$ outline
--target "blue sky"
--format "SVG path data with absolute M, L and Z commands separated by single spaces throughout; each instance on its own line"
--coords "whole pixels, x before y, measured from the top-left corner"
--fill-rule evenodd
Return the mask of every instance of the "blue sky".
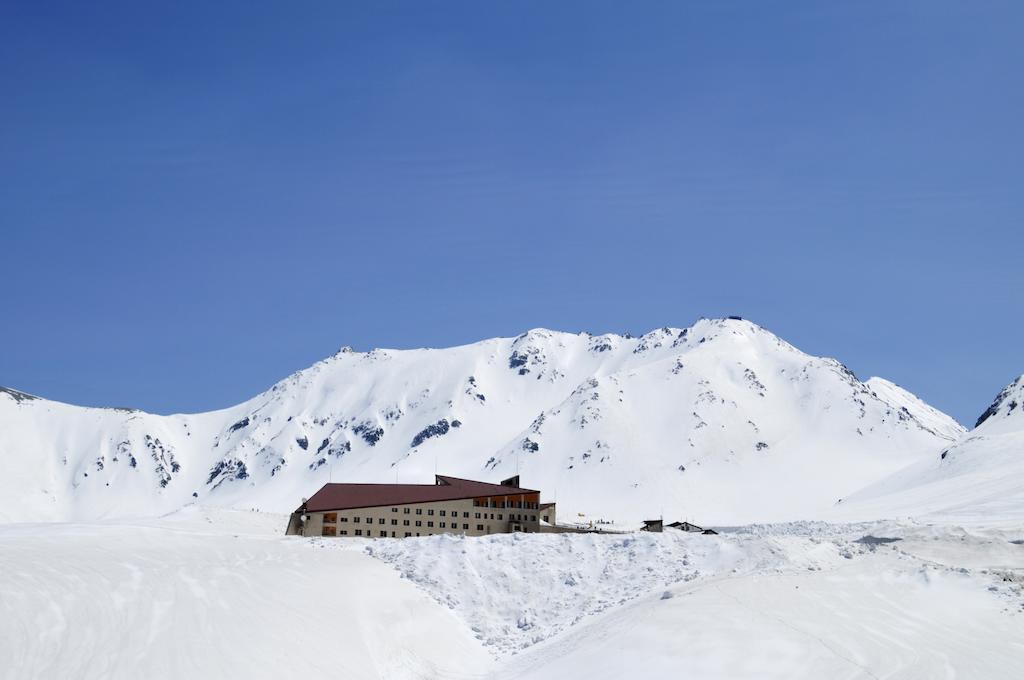
M 1016 2 L 725 2 L 623 3 L 167 3 L 6 3 L 0 13 L 0 314 L 0 383 L 74 404 L 135 406 L 158 412 L 207 410 L 234 404 L 348 343 L 358 349 L 452 345 L 537 328 L 641 333 L 663 325 L 686 326 L 699 316 L 744 315 L 811 353 L 836 356 L 862 377 L 884 375 L 971 425 L 1001 387 L 1023 371 L 1024 154 L 1024 5 Z

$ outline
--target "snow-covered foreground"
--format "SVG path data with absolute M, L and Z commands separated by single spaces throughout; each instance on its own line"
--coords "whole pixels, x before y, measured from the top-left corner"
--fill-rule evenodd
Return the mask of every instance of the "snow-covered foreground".
M 319 550 L 305 541 L 280 538 L 283 517 L 216 515 L 209 523 L 202 517 L 130 524 L 7 525 L 0 530 L 0 678 L 402 678 L 457 677 L 487 668 L 492 661 L 462 622 L 383 564 L 355 550 Z
M 1024 529 L 951 528 L 902 522 L 847 525 L 803 523 L 749 527 L 718 536 L 684 534 L 542 535 L 359 541 L 282 537 L 280 516 L 192 508 L 161 519 L 99 524 L 0 525 L 0 678 L 268 677 L 351 678 L 822 678 L 924 677 L 1017 678 L 1024 663 Z

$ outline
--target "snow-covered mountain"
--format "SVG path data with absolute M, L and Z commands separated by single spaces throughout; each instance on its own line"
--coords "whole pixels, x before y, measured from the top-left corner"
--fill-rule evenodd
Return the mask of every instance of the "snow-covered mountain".
M 934 516 L 949 521 L 1018 524 L 1024 520 L 1024 374 L 1008 385 L 978 419 L 975 428 L 953 445 L 844 499 L 840 515 L 850 517 Z
M 525 484 L 558 501 L 561 520 L 584 516 L 630 521 L 659 514 L 720 523 L 811 517 L 857 489 L 950 446 L 964 432 L 957 423 L 891 383 L 875 378 L 862 383 L 837 360 L 807 355 L 752 322 L 734 319 L 701 320 L 687 329 L 661 328 L 640 337 L 565 333 L 543 330 L 446 349 L 342 351 L 285 379 L 249 401 L 227 409 L 199 414 L 161 416 L 133 410 L 76 407 L 5 389 L 0 395 L 0 520 L 51 520 L 163 513 L 193 502 L 288 512 L 327 481 L 430 482 L 434 473 L 494 480 L 519 472 Z

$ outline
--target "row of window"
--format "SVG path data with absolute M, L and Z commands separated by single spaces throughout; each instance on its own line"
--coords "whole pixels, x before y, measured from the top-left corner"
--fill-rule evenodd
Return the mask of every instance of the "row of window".
M 324 523 L 334 524 L 338 522 L 347 523 L 350 518 L 343 516 L 339 518 L 337 513 L 324 513 L 323 519 Z M 485 513 L 475 512 L 475 519 L 486 519 L 503 521 L 504 517 L 502 513 Z M 509 513 L 509 521 L 536 521 L 536 515 L 513 514 Z M 352 518 L 352 523 L 360 523 L 362 518 L 357 516 Z M 366 517 L 364 521 L 368 524 L 373 524 L 373 517 Z M 385 518 L 378 518 L 378 524 L 386 524 Z M 390 523 L 393 525 L 398 525 L 398 519 L 392 519 Z M 450 513 L 453 518 L 458 516 L 457 510 Z M 469 518 L 469 512 L 463 512 L 463 518 Z M 408 527 L 410 520 L 403 520 L 403 524 Z M 445 516 L 445 510 L 440 510 L 440 516 Z M 421 526 L 421 520 L 416 520 L 416 526 Z M 435 511 L 429 510 L 427 515 L 433 515 Z M 434 526 L 431 521 L 427 526 Z M 419 509 L 417 509 L 417 514 L 421 514 Z M 442 522 L 441 526 L 445 526 Z
M 414 510 L 405 506 L 402 510 L 403 514 L 410 514 Z M 424 509 L 420 508 L 415 508 L 415 514 L 420 515 L 424 514 Z M 432 517 L 435 513 L 435 509 L 427 509 L 426 514 Z M 450 513 L 452 517 L 458 517 L 459 511 L 455 510 L 451 510 Z M 438 511 L 439 516 L 446 516 L 446 510 L 443 509 Z M 392 512 L 397 513 L 399 509 L 398 507 L 391 507 Z M 463 517 L 468 519 L 469 513 L 467 512 L 463 512 Z
M 327 526 L 323 526 L 322 533 L 323 536 L 334 536 L 339 535 L 344 536 L 348 535 L 348 531 L 343 529 L 337 532 L 335 527 Z M 364 532 L 362 529 L 354 529 L 354 536 L 364 536 Z M 379 537 L 388 537 L 388 532 L 382 529 L 379 533 Z M 484 525 L 477 524 L 476 531 L 484 531 Z M 366 529 L 365 536 L 372 537 L 372 530 Z M 469 530 L 469 524 L 463 523 L 462 530 Z M 411 537 L 413 532 L 404 532 L 404 537 Z M 458 526 L 453 522 L 451 528 L 457 530 Z M 396 532 L 390 532 L 390 537 L 396 537 Z M 441 528 L 445 528 L 445 523 L 441 522 Z M 415 536 L 421 536 L 421 532 L 416 532 Z M 432 526 L 431 522 L 428 526 Z
M 473 502 L 474 507 L 507 508 L 532 509 L 538 509 L 539 504 L 535 502 L 521 501 L 482 501 L 474 499 Z

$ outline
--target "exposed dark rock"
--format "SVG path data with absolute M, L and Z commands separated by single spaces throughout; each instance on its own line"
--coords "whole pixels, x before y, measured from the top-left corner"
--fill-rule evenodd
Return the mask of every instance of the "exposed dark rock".
M 210 485 L 214 480 L 218 480 L 213 488 L 217 488 L 225 480 L 242 480 L 248 478 L 247 468 L 244 462 L 238 459 L 229 459 L 220 461 L 212 468 L 208 477 L 206 484 Z
M 245 427 L 249 425 L 250 421 L 248 417 L 246 417 L 234 423 L 229 429 L 229 432 L 233 432 Z
M 448 432 L 450 427 L 447 419 L 442 419 L 433 424 L 429 425 L 414 436 L 411 443 L 411 447 L 414 448 L 418 446 L 427 439 L 438 436 L 442 436 Z
M 365 442 L 371 446 L 375 446 L 378 441 L 383 437 L 384 431 L 380 426 L 375 427 L 370 421 L 366 421 L 357 425 L 353 429 L 353 433 L 362 438 Z
M 877 537 L 869 534 L 855 540 L 854 542 L 866 545 L 873 546 L 882 545 L 900 541 L 902 540 L 901 538 L 881 537 Z
M 144 438 L 145 445 L 150 451 L 151 457 L 157 465 L 155 469 L 161 487 L 166 487 L 172 479 L 172 474 L 180 471 L 181 467 L 174 458 L 173 451 L 169 445 L 164 445 L 159 438 L 154 438 L 147 434 Z
M 304 437 L 296 438 L 296 442 L 302 450 L 308 450 L 308 441 L 307 437 L 303 436 Z
M 530 452 L 537 452 L 539 449 L 539 443 L 535 442 L 528 438 L 523 441 L 521 448 L 525 451 Z
M 17 402 L 32 401 L 40 398 L 11 388 L 0 387 L 0 393 L 6 394 Z

